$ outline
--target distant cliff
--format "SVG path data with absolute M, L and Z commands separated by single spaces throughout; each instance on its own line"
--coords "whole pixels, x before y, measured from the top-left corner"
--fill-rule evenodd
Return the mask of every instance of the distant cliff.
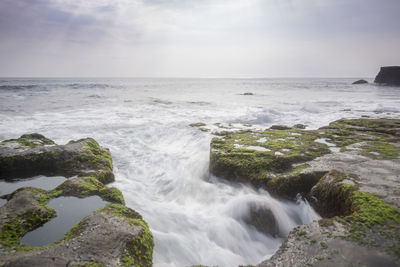
M 400 86 L 400 66 L 389 66 L 385 67 L 381 67 L 380 71 L 376 77 L 374 81 L 375 83 L 382 84 L 391 85 Z

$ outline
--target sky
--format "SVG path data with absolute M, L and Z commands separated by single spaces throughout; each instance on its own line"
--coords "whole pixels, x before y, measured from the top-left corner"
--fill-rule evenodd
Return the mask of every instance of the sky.
M 216 77 L 227 78 L 282 77 L 374 77 L 381 66 L 400 65 L 400 0 L 395 0 L 0 0 L 0 76 L 5 77 Z

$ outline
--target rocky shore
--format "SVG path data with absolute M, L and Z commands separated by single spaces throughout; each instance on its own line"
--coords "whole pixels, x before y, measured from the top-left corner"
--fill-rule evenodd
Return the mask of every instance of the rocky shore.
M 19 139 L 6 140 L 0 143 L 0 179 L 8 181 L 16 178 L 20 179 L 31 177 L 40 174 L 50 176 L 57 175 L 69 178 L 52 190 L 48 190 L 32 187 L 22 187 L 10 194 L 0 196 L 8 201 L 0 209 L 0 266 L 152 266 L 153 237 L 146 223 L 138 213 L 131 209 L 124 206 L 125 202 L 122 194 L 117 188 L 105 186 L 114 180 L 111 154 L 108 150 L 103 148 L 92 138 L 87 138 L 75 141 L 71 141 L 65 145 L 57 145 L 51 140 L 38 133 L 22 135 Z M 27 246 L 21 243 L 21 238 L 50 221 L 57 216 L 56 210 L 46 205 L 52 200 L 66 196 L 84 199 L 93 196 L 98 196 L 109 203 L 88 216 L 83 218 L 58 241 L 39 247 Z
M 276 197 L 292 200 L 300 195 L 309 201 L 323 218 L 308 225 L 300 225 L 291 231 L 277 252 L 268 260 L 256 266 L 400 266 L 400 119 L 364 119 L 341 119 L 317 130 L 306 130 L 304 125 L 287 126 L 277 125 L 265 130 L 221 131 L 211 140 L 210 155 L 210 173 L 232 181 L 248 183 L 257 188 L 263 188 Z M 124 206 L 124 199 L 120 190 L 106 185 L 114 181 L 111 153 L 91 138 L 72 141 L 65 145 L 57 145 L 51 140 L 39 134 L 26 134 L 17 139 L 7 140 L 0 143 L 0 179 L 7 181 L 28 178 L 39 174 L 49 176 L 58 175 L 68 178 L 53 189 L 48 190 L 32 187 L 23 187 L 0 197 L 7 201 L 0 209 L 0 266 L 152 266 L 153 237 L 146 223 L 138 213 Z M 23 237 L 57 217 L 57 211 L 49 206 L 50 201 L 64 197 L 85 198 L 98 197 L 109 203 L 82 219 L 64 235 L 62 239 L 43 246 L 30 246 L 20 243 Z M 279 235 L 279 226 L 270 210 L 254 207 L 246 221 L 260 231 L 273 236 Z M 207 127 L 202 123 L 193 127 Z
M 400 132 L 400 119 L 341 119 L 317 130 L 304 130 L 292 127 L 273 127 L 264 131 L 224 132 L 211 140 L 210 171 L 217 176 L 234 181 L 249 183 L 257 187 L 261 187 L 280 198 L 292 199 L 299 193 L 311 203 L 324 219 L 308 225 L 301 225 L 291 231 L 280 248 L 271 259 L 259 264 L 259 267 L 276 266 L 399 266 L 400 262 Z

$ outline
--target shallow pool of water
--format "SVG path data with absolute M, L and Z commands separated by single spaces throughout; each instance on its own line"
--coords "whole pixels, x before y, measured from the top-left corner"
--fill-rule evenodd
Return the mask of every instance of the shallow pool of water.
M 40 175 L 29 178 L 17 179 L 8 180 L 6 181 L 4 180 L 0 180 L 0 196 L 3 195 L 9 194 L 20 188 L 24 187 L 28 187 L 30 186 L 47 190 L 52 190 L 67 179 L 67 178 L 60 176 L 52 176 L 50 177 L 46 176 Z
M 62 239 L 67 232 L 79 221 L 86 216 L 90 215 L 94 211 L 108 204 L 109 203 L 96 196 L 93 196 L 84 198 L 70 197 L 60 197 L 49 201 L 48 206 L 56 210 L 57 216 L 39 228 L 26 234 L 21 240 L 21 244 L 29 246 L 42 246 L 56 242 Z

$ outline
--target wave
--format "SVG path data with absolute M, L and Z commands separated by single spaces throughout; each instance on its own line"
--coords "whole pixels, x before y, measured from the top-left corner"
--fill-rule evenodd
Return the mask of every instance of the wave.
M 67 84 L 64 86 L 69 88 L 76 89 L 101 89 L 114 88 L 116 87 L 109 84 L 93 83 L 85 84 L 87 83 L 70 83 L 72 84 Z
M 391 112 L 392 113 L 399 113 L 400 111 L 400 109 L 396 107 L 382 106 L 384 105 L 379 104 L 378 107 L 373 110 L 374 112 L 381 113 Z
M 39 85 L 0 85 L 0 92 L 1 90 L 6 91 L 12 91 L 29 90 L 39 88 Z

